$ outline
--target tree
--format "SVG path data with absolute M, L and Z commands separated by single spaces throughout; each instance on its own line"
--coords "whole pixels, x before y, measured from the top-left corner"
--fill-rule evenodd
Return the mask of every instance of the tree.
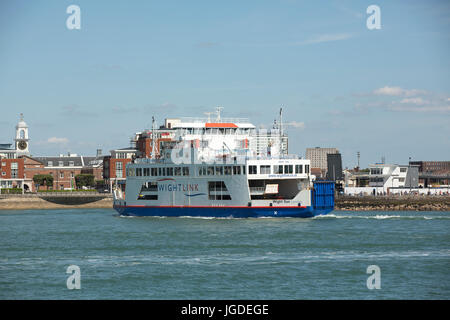
M 87 187 L 91 187 L 95 185 L 95 178 L 93 174 L 79 174 L 75 176 L 75 179 L 77 188 Z
M 44 184 L 47 188 L 53 186 L 53 176 L 49 174 L 38 174 L 33 176 L 33 181 L 34 183 L 39 185 L 40 186 L 44 186 Z

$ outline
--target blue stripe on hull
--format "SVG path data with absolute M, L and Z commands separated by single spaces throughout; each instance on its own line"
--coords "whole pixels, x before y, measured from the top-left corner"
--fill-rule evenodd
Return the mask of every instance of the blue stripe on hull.
M 309 218 L 318 215 L 326 214 L 334 210 L 331 208 L 318 210 L 311 207 L 265 207 L 261 208 L 255 207 L 162 207 L 144 207 L 122 206 L 114 206 L 114 209 L 118 211 L 120 215 L 133 216 L 159 216 L 178 217 L 182 216 L 203 217 L 231 217 L 235 218 L 268 217 L 290 217 Z

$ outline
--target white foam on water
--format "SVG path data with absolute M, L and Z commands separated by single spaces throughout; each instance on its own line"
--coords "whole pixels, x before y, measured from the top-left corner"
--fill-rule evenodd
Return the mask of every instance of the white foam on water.
M 419 215 L 415 216 L 407 215 L 409 216 L 395 215 L 350 215 L 352 214 L 344 215 L 328 214 L 326 215 L 319 215 L 314 217 L 313 219 L 375 219 L 379 220 L 390 219 L 422 219 L 426 220 L 441 219 L 450 219 L 450 216 L 423 216 Z

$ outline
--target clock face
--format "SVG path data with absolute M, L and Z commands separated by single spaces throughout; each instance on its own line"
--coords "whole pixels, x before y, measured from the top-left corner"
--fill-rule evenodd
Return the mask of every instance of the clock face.
M 18 144 L 19 149 L 22 150 L 26 149 L 27 147 L 27 143 L 24 141 L 20 141 Z

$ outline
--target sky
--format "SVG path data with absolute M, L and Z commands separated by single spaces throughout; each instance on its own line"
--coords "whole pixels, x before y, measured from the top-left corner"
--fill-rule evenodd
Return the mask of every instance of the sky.
M 362 168 L 385 159 L 386 163 L 404 164 L 411 160 L 450 160 L 450 1 L 377 1 L 298 1 L 294 0 L 274 1 L 120 1 L 43 1 L 1 0 L 0 5 L 0 143 L 13 143 L 15 128 L 21 112 L 29 128 L 31 153 L 35 156 L 54 155 L 69 152 L 93 156 L 99 148 L 106 154 L 114 148 L 127 147 L 133 133 L 151 128 L 152 115 L 160 125 L 166 117 L 201 117 L 222 105 L 222 117 L 245 117 L 258 127 L 270 128 L 281 107 L 289 140 L 289 152 L 304 156 L 307 147 L 337 147 L 342 154 L 344 167 L 356 167 L 358 150 Z M 71 11 L 66 11 L 71 4 L 80 7 L 80 29 L 68 29 L 67 21 L 74 23 Z M 380 29 L 369 29 L 367 20 L 372 21 L 373 12 L 366 9 L 375 4 L 380 10 Z

